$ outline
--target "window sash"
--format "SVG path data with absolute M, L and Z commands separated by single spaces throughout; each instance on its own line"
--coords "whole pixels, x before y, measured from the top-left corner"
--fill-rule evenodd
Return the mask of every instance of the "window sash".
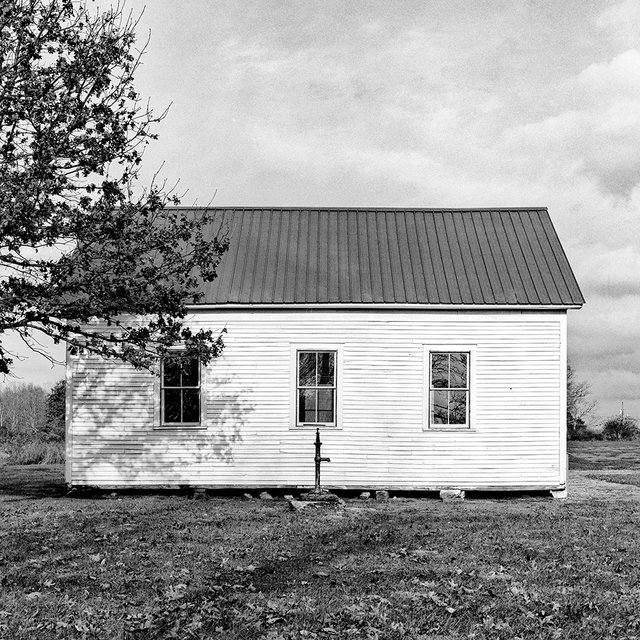
M 332 426 L 336 424 L 337 386 L 337 352 L 333 350 L 306 350 L 296 351 L 296 425 L 327 425 Z M 332 356 L 332 384 L 320 384 L 321 374 L 319 361 L 322 354 Z M 302 358 L 304 354 L 314 354 L 315 358 L 313 377 L 315 384 L 301 383 L 301 377 L 309 378 L 310 371 L 302 372 L 301 367 Z M 313 412 L 313 420 L 301 419 L 305 417 L 300 415 L 306 413 Z M 331 420 L 320 420 L 321 414 L 326 414 L 322 417 L 331 417 Z M 331 397 L 329 409 L 326 404 L 327 396 Z M 309 402 L 310 408 L 305 408 Z
M 179 384 L 165 384 L 165 362 L 161 361 L 161 373 L 160 377 L 161 385 L 161 423 L 164 425 L 196 425 L 201 423 L 201 367 L 198 359 L 193 359 L 189 366 L 194 366 L 192 363 L 195 362 L 195 370 L 197 375 L 197 384 L 183 384 L 183 378 L 190 375 L 183 372 L 183 365 L 180 365 L 179 380 Z M 167 419 L 167 395 L 172 395 L 178 399 L 179 409 L 177 419 Z M 196 401 L 191 400 L 191 408 L 185 401 L 185 396 L 193 396 L 192 391 L 197 391 Z
M 471 353 L 467 351 L 434 351 L 429 353 L 429 423 L 432 428 L 455 428 L 464 429 L 470 427 L 470 359 Z M 463 386 L 452 386 L 452 378 L 459 378 L 459 375 L 452 375 L 451 362 L 453 356 L 465 356 L 465 378 Z M 441 385 L 442 370 L 437 378 L 434 372 L 434 356 L 447 356 L 447 385 Z M 460 421 L 456 406 L 460 403 L 464 398 L 464 421 Z M 443 413 L 446 413 L 446 421 L 442 421 Z M 443 404 L 443 398 L 446 398 L 446 404 Z M 434 384 L 437 380 L 438 384 Z

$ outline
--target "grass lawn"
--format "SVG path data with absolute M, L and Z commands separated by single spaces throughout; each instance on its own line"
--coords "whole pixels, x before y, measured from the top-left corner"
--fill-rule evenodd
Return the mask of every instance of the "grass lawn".
M 640 501 L 554 501 L 544 498 L 517 498 L 444 503 L 431 499 L 399 499 L 384 503 L 349 501 L 344 512 L 292 513 L 283 500 L 266 501 L 219 498 L 196 500 L 183 496 L 64 497 L 55 479 L 57 468 L 0 468 L 0 637 L 9 639 L 84 638 L 386 638 L 430 639 L 471 638 L 640 638 Z M 44 490 L 38 490 L 38 473 L 43 473 Z
M 569 468 L 576 470 L 640 470 L 640 440 L 632 441 L 574 441 L 568 443 Z
M 594 479 L 614 483 L 631 485 L 640 487 L 640 472 L 635 472 L 620 474 L 607 473 L 604 472 L 600 473 L 592 473 L 587 476 Z

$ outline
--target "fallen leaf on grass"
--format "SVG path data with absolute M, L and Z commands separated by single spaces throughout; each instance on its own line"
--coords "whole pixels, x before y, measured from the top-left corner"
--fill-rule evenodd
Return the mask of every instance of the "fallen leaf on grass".
M 329 574 L 325 572 L 321 571 L 317 571 L 313 574 L 317 577 L 329 577 Z
M 428 596 L 433 602 L 439 606 L 444 608 L 448 613 L 453 614 L 456 612 L 456 608 L 451 607 L 445 602 L 434 592 L 430 591 L 428 594 Z
M 181 583 L 174 586 L 171 584 L 165 593 L 166 598 L 171 601 L 181 599 L 185 596 L 185 592 L 187 588 L 186 584 Z
M 411 550 L 410 554 L 411 558 L 417 561 L 421 561 L 426 559 L 436 553 L 434 550 L 422 549 Z

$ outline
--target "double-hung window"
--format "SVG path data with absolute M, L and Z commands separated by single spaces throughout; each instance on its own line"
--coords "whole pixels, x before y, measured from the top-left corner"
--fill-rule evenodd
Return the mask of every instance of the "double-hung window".
M 469 372 L 470 366 L 470 353 L 455 351 L 435 351 L 429 353 L 429 423 L 431 427 L 438 428 L 470 428 L 470 377 Z
M 191 358 L 180 362 L 163 360 L 161 368 L 161 421 L 163 425 L 199 425 L 201 420 L 201 385 L 200 364 L 198 358 Z
M 297 354 L 297 394 L 296 409 L 298 425 L 323 425 L 336 426 L 336 351 L 323 351 L 299 350 Z

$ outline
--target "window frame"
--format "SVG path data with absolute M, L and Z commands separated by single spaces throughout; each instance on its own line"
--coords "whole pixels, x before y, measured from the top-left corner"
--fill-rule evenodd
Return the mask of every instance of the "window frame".
M 313 430 L 317 428 L 334 430 L 342 428 L 342 394 L 344 377 L 342 368 L 343 358 L 343 345 L 334 343 L 325 344 L 291 343 L 290 348 L 291 376 L 290 387 L 290 429 L 297 430 Z M 300 352 L 329 352 L 334 353 L 334 386 L 325 388 L 334 388 L 334 422 L 299 422 L 298 417 L 298 395 L 299 385 L 298 368 L 299 356 Z M 315 388 L 324 388 L 320 386 Z
M 424 400 L 424 414 L 423 431 L 438 431 L 464 433 L 471 433 L 476 431 L 475 409 L 476 401 L 476 389 L 475 385 L 476 379 L 475 371 L 476 367 L 476 345 L 466 344 L 451 344 L 447 345 L 424 345 L 424 382 L 423 386 Z M 432 390 L 437 389 L 432 387 L 432 370 L 431 365 L 432 355 L 439 353 L 451 354 L 462 353 L 467 354 L 467 386 L 461 389 L 467 392 L 466 420 L 465 424 L 437 424 L 432 420 L 431 403 Z M 452 389 L 447 386 L 447 390 Z
M 205 411 L 204 394 L 206 368 L 199 359 L 197 364 L 198 378 L 198 387 L 192 386 L 166 387 L 164 383 L 164 359 L 161 358 L 159 364 L 154 387 L 154 396 L 156 400 L 156 407 L 154 423 L 154 429 L 163 430 L 191 430 L 206 429 L 204 422 Z M 182 389 L 196 388 L 199 392 L 199 409 L 197 422 L 168 422 L 164 420 L 165 407 L 164 392 L 165 388 Z

